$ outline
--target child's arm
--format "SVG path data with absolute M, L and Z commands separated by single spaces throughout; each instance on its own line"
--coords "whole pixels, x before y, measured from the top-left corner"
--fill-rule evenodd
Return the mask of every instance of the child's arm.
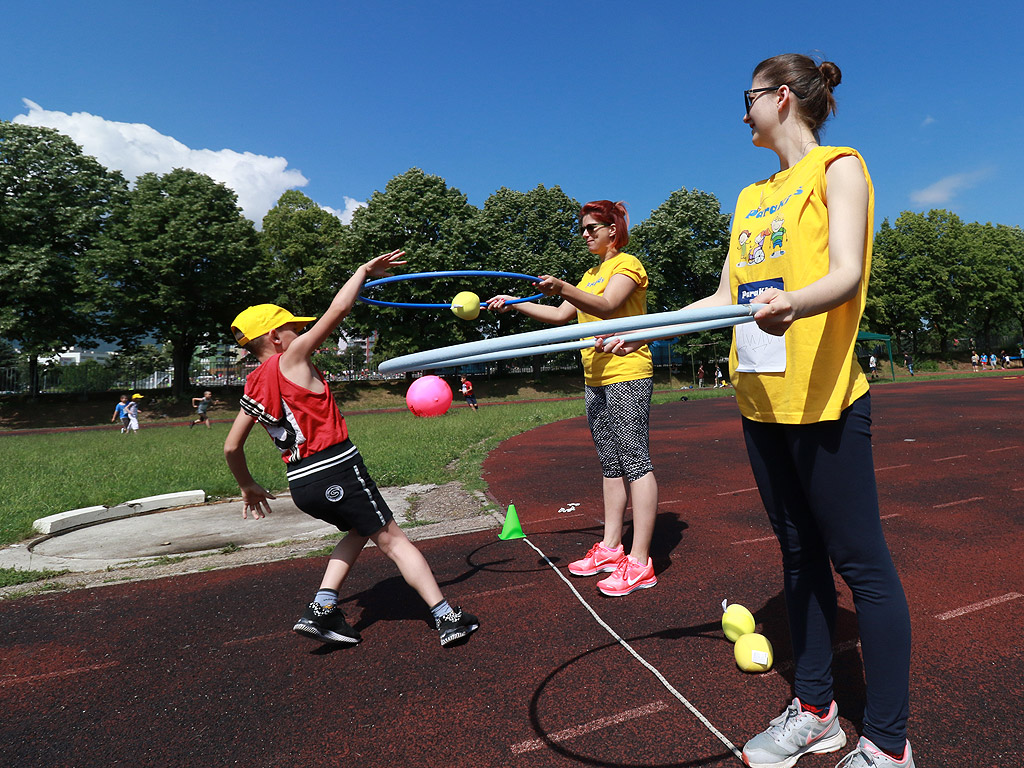
M 197 408 L 199 401 L 200 403 L 203 399 L 204 398 L 199 398 L 193 397 L 191 402 L 193 408 Z
M 293 364 L 302 359 L 308 360 L 351 311 L 367 278 L 371 277 L 376 278 L 390 275 L 390 267 L 407 263 L 401 258 L 405 255 L 404 251 L 396 250 L 372 259 L 357 269 L 337 293 L 329 307 L 310 329 L 297 338 L 282 355 L 282 362 Z
M 243 518 L 247 518 L 247 512 L 251 509 L 254 519 L 259 519 L 272 511 L 267 500 L 276 498 L 255 482 L 250 473 L 244 453 L 244 444 L 255 422 L 241 409 L 230 430 L 224 446 L 225 457 L 229 468 L 239 485 L 243 499 Z

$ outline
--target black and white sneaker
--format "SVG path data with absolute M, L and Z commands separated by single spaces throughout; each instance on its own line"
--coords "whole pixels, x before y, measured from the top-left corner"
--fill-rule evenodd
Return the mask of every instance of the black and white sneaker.
M 293 631 L 316 640 L 327 643 L 358 644 L 362 639 L 360 633 L 348 624 L 341 609 L 336 605 L 322 606 L 313 601 L 306 609 L 302 616 L 293 627 Z
M 461 644 L 468 641 L 469 636 L 479 628 L 479 622 L 476 617 L 465 612 L 460 607 L 455 607 L 447 614 L 440 618 L 435 619 L 442 647 Z

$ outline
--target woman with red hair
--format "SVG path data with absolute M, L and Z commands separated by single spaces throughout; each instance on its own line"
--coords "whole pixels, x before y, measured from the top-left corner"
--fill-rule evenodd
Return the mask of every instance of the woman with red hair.
M 594 544 L 583 558 L 569 564 L 570 573 L 582 577 L 610 571 L 611 575 L 596 584 L 601 592 L 610 596 L 622 596 L 657 583 L 650 554 L 650 548 L 657 508 L 657 485 L 649 454 L 648 425 L 653 382 L 653 363 L 647 346 L 627 358 L 592 349 L 582 349 L 588 421 L 603 471 L 604 529 L 602 540 Z M 487 301 L 488 308 L 504 312 L 512 308 L 534 319 L 555 325 L 563 325 L 576 318 L 580 323 L 645 314 L 648 279 L 643 265 L 633 256 L 621 251 L 629 241 L 628 216 L 624 203 L 603 200 L 586 203 L 580 211 L 581 236 L 598 261 L 575 286 L 550 275 L 541 275 L 537 288 L 546 295 L 564 299 L 558 306 L 529 302 L 507 305 L 512 296 L 498 295 Z M 622 543 L 626 505 L 631 499 L 633 508 L 633 540 L 628 556 Z

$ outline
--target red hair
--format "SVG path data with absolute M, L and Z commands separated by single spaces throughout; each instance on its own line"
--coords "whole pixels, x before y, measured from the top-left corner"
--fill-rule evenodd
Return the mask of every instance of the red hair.
M 621 249 L 627 245 L 629 240 L 629 216 L 624 202 L 613 202 L 609 200 L 590 201 L 581 207 L 579 218 L 581 223 L 588 214 L 599 223 L 607 225 L 614 225 L 616 229 L 616 234 L 612 244 L 617 249 Z

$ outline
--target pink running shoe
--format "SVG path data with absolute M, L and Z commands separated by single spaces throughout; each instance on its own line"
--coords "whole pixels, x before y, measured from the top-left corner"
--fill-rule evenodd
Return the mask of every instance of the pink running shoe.
M 602 542 L 598 542 L 589 550 L 583 559 L 572 562 L 568 565 L 569 572 L 577 576 L 589 576 L 604 572 L 611 572 L 616 570 L 620 563 L 625 561 L 626 556 L 621 544 L 615 549 L 606 548 Z
M 650 588 L 656 585 L 657 581 L 652 564 L 652 560 L 648 558 L 647 563 L 643 564 L 631 557 L 626 556 L 622 559 L 612 575 L 598 582 L 597 587 L 604 594 L 610 596 L 625 596 L 638 589 Z

